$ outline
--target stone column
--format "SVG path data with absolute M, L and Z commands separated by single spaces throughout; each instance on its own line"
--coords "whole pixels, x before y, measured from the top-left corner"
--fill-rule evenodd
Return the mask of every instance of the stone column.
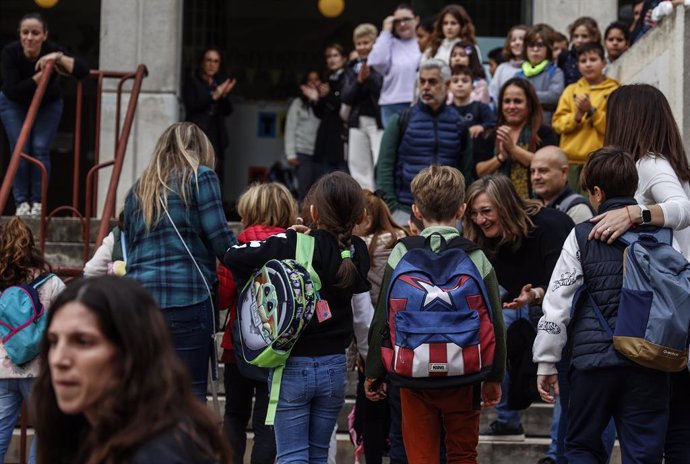
M 546 23 L 568 36 L 568 26 L 577 18 L 583 16 L 589 16 L 594 18 L 598 23 L 602 33 L 609 24 L 617 19 L 618 5 L 618 0 L 533 0 L 532 4 L 533 18 L 533 24 L 542 23 Z
M 125 195 L 133 183 L 147 165 L 156 142 L 163 130 L 179 119 L 180 107 L 178 95 L 181 84 L 182 28 L 183 0 L 101 0 L 100 58 L 99 69 L 115 71 L 134 71 L 139 64 L 147 65 L 149 75 L 144 80 L 138 103 L 134 124 L 128 141 L 127 152 L 119 184 L 116 208 L 117 212 L 123 206 Z M 105 82 L 102 104 L 100 161 L 113 159 L 116 103 L 116 80 L 110 80 Z M 99 212 L 102 207 L 112 170 L 106 167 L 99 176 Z M 124 93 L 121 112 L 123 118 L 126 111 L 129 95 Z

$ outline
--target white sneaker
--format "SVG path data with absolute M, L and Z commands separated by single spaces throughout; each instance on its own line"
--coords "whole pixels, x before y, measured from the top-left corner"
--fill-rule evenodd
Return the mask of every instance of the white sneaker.
M 41 203 L 33 203 L 30 213 L 33 216 L 39 216 L 41 213 L 42 206 Z
M 31 205 L 27 202 L 23 202 L 18 205 L 16 209 L 15 215 L 18 216 L 27 216 L 31 214 Z

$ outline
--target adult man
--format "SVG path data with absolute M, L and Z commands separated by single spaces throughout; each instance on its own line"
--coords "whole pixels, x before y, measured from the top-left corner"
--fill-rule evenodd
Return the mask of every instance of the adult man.
M 472 148 L 466 127 L 456 111 L 445 104 L 448 93 L 448 85 L 451 75 L 449 67 L 442 60 L 433 59 L 423 62 L 420 68 L 418 84 L 419 100 L 415 105 L 390 119 L 383 136 L 376 170 L 377 188 L 385 192 L 385 199 L 397 224 L 407 225 L 413 201 L 410 185 L 413 178 L 423 169 L 431 164 L 448 165 L 458 168 L 468 180 L 471 179 Z
M 568 171 L 568 156 L 557 146 L 547 146 L 542 148 L 535 153 L 530 166 L 532 188 L 537 197 L 543 201 L 548 206 L 559 210 L 569 215 L 576 224 L 583 222 L 593 217 L 593 212 L 587 200 L 581 195 L 575 192 L 569 187 L 567 179 Z

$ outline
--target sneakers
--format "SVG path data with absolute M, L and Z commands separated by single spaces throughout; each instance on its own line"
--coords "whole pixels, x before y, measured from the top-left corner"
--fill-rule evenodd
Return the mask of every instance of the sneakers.
M 33 216 L 40 216 L 42 207 L 41 203 L 33 203 L 30 214 Z
M 495 421 L 494 421 L 485 429 L 480 431 L 480 438 L 487 440 L 502 441 L 525 441 L 525 436 L 522 425 L 516 428 L 510 427 L 505 424 Z
M 17 206 L 15 214 L 17 216 L 27 216 L 31 214 L 31 205 L 27 202 L 22 202 Z

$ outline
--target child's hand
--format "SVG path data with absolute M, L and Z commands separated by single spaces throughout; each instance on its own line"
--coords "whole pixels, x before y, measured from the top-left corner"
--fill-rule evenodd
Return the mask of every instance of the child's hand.
M 537 375 L 537 388 L 542 400 L 553 405 L 556 401 L 555 396 L 560 396 L 558 381 L 558 374 L 553 374 L 551 375 Z M 551 392 L 551 386 L 553 386 L 553 395 Z
M 541 290 L 539 289 L 532 288 L 532 284 L 526 284 L 521 290 L 520 295 L 511 302 L 507 302 L 503 304 L 503 308 L 512 309 L 517 309 L 521 307 L 535 303 L 538 299 L 538 294 Z
M 472 138 L 476 138 L 484 131 L 484 127 L 480 125 L 474 125 L 469 128 L 469 133 L 471 137 Z
M 484 407 L 494 406 L 498 404 L 501 398 L 501 384 L 497 382 L 487 382 L 482 382 L 481 391 L 481 406 Z
M 577 106 L 579 111 L 583 114 L 587 113 L 592 107 L 592 105 L 588 94 L 584 94 L 583 96 L 575 96 L 575 102 Z
M 385 399 L 387 395 L 387 384 L 376 379 L 371 378 L 367 377 L 364 383 L 364 391 L 367 398 L 371 401 L 377 401 Z

